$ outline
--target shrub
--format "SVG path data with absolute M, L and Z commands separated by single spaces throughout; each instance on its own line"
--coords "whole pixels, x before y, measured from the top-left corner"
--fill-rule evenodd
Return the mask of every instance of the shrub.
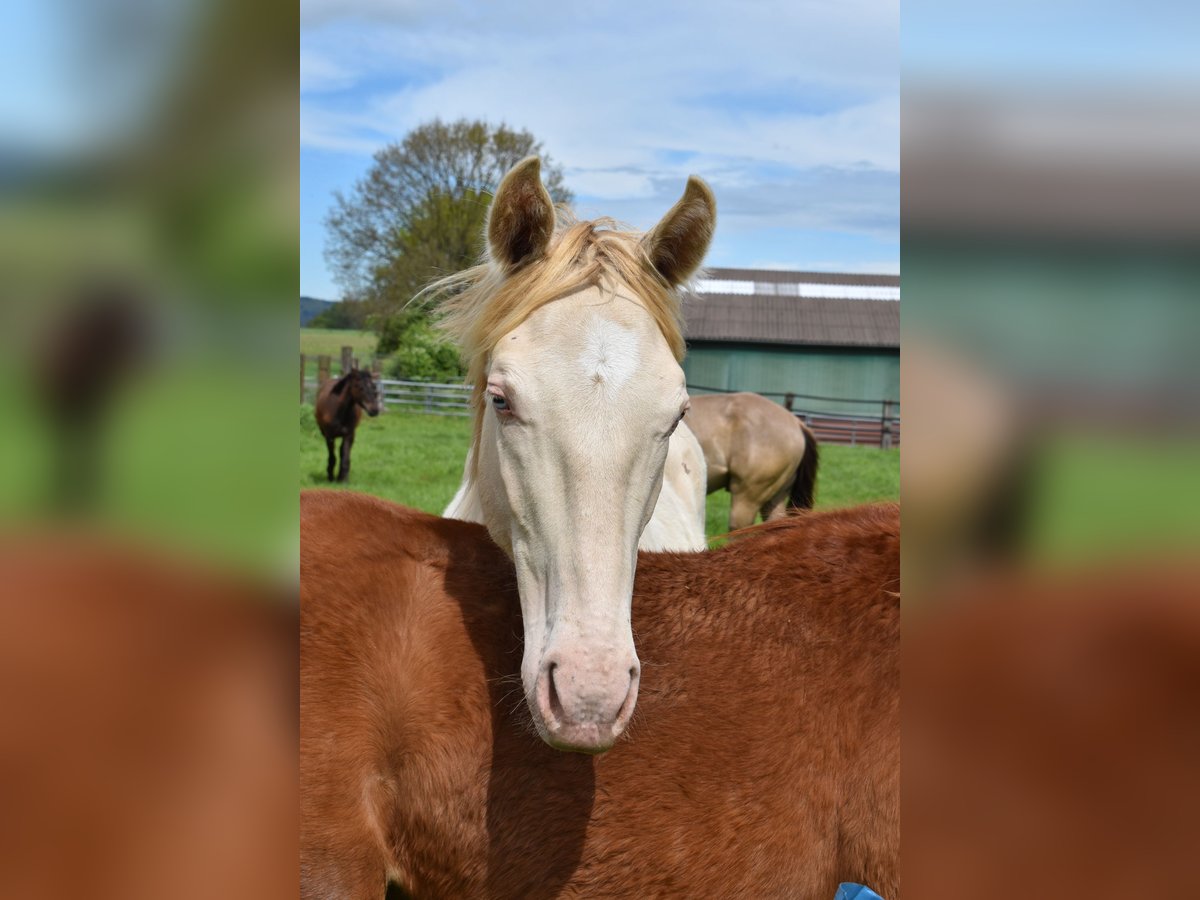
M 419 310 L 405 310 L 390 317 L 380 325 L 377 353 L 393 355 L 387 373 L 398 379 L 440 382 L 459 382 L 466 372 L 461 364 L 457 347 L 434 327 L 425 313 Z

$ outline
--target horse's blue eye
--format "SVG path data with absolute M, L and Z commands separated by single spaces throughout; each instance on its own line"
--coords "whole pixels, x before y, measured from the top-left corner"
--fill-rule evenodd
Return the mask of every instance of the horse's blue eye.
M 509 409 L 507 401 L 504 397 L 497 395 L 492 395 L 492 400 L 494 408 L 498 410 L 505 411 Z

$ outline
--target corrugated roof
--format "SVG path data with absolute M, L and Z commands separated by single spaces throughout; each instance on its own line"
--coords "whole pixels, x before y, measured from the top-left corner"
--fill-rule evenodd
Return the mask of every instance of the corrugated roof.
M 775 344 L 900 348 L 900 303 L 895 301 L 834 299 L 770 295 L 734 295 L 710 293 L 686 297 L 684 305 L 685 335 L 689 341 L 724 341 Z M 861 276 L 875 278 L 892 276 Z

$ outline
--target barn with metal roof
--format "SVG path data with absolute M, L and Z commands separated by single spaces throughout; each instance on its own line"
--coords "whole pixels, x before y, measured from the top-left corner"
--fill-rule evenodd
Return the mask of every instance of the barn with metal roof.
M 893 415 L 898 414 L 900 334 L 900 278 L 894 275 L 862 275 L 724 268 L 712 268 L 694 286 L 692 295 L 685 298 L 684 311 L 688 352 L 684 367 L 691 392 L 752 390 L 781 401 L 791 393 L 793 410 L 817 413 L 879 417 L 886 401 Z

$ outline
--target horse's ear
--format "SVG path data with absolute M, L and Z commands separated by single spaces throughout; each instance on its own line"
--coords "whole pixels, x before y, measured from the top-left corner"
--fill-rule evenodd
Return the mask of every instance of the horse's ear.
M 492 259 L 508 270 L 543 255 L 553 233 L 555 222 L 555 214 L 552 199 L 540 180 L 540 159 L 530 156 L 516 164 L 501 181 L 490 208 L 487 226 L 487 240 Z
M 682 284 L 698 270 L 708 250 L 716 226 L 716 205 L 714 196 L 705 182 L 694 175 L 689 177 L 683 196 L 643 239 L 643 246 L 654 267 L 672 287 Z

